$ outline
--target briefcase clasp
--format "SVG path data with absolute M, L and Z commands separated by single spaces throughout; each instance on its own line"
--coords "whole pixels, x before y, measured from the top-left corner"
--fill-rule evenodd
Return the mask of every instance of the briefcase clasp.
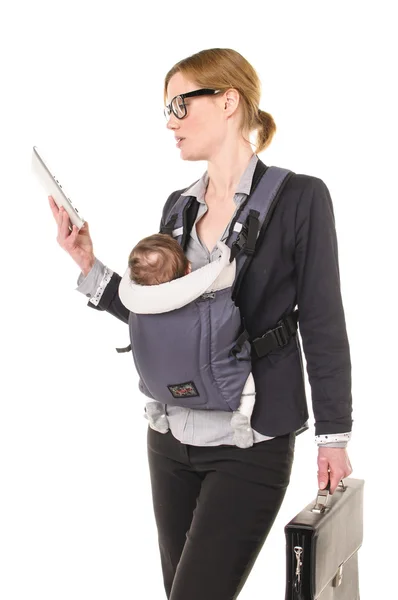
M 333 587 L 337 587 L 341 584 L 343 576 L 343 562 L 339 567 L 334 578 L 333 583 Z

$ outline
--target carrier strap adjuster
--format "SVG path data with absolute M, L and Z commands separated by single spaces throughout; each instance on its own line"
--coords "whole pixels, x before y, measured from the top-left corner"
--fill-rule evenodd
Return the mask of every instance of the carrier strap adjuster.
M 276 327 L 267 331 L 261 336 L 252 340 L 251 344 L 254 356 L 260 358 L 266 355 L 274 349 L 281 348 L 287 345 L 291 338 L 297 332 L 298 313 L 298 309 L 286 317 L 278 321 Z
M 237 355 L 242 351 L 243 346 L 248 339 L 249 341 L 249 334 L 248 332 L 245 328 L 244 330 L 240 335 L 236 341 L 233 347 L 229 352 L 229 357 L 233 356 L 239 360 L 250 360 L 250 358 L 244 359 L 239 359 Z
M 251 256 L 255 253 L 255 247 L 260 225 L 259 220 L 259 211 L 250 208 L 250 210 L 245 223 L 242 228 L 236 240 L 232 245 L 231 249 L 230 262 L 243 250 L 246 255 Z
M 279 347 L 284 347 L 288 342 L 290 338 L 282 324 L 277 327 L 271 331 L 275 336 L 277 343 Z
M 128 344 L 130 345 L 124 348 L 116 348 L 116 351 L 119 353 L 129 352 L 131 349 L 131 344 Z

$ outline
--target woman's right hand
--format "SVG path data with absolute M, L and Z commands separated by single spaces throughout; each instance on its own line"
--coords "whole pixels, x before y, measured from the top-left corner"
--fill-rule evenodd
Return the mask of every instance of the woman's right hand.
M 57 243 L 68 253 L 81 269 L 85 276 L 91 269 L 95 261 L 95 257 L 93 251 L 93 245 L 89 231 L 88 221 L 86 221 L 80 230 L 74 225 L 71 233 L 69 229 L 70 220 L 66 210 L 62 207 L 59 209 L 52 196 L 48 197 L 53 216 L 58 226 Z

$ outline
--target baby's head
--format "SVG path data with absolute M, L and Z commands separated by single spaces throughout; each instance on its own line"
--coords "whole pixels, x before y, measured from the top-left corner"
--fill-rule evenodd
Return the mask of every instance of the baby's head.
M 186 257 L 179 243 L 168 234 L 162 234 L 158 233 L 144 238 L 134 247 L 129 256 L 130 279 L 136 283 L 142 285 L 155 285 L 167 282 L 185 275 L 191 271 L 191 264 Z

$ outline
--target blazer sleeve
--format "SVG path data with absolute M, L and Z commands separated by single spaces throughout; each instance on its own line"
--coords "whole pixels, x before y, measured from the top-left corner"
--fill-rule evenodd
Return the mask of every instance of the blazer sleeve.
M 115 272 L 113 272 L 111 278 L 107 284 L 97 305 L 92 304 L 92 302 L 88 301 L 87 306 L 100 311 L 105 311 L 127 324 L 130 312 L 121 301 L 119 295 L 119 285 L 121 280 L 121 276 Z
M 316 435 L 349 432 L 352 426 L 351 359 L 340 286 L 337 239 L 332 201 L 328 188 L 320 178 L 310 177 L 306 184 L 297 207 L 295 229 L 295 260 L 297 279 L 297 300 L 299 312 L 299 327 L 302 340 L 311 392 Z

